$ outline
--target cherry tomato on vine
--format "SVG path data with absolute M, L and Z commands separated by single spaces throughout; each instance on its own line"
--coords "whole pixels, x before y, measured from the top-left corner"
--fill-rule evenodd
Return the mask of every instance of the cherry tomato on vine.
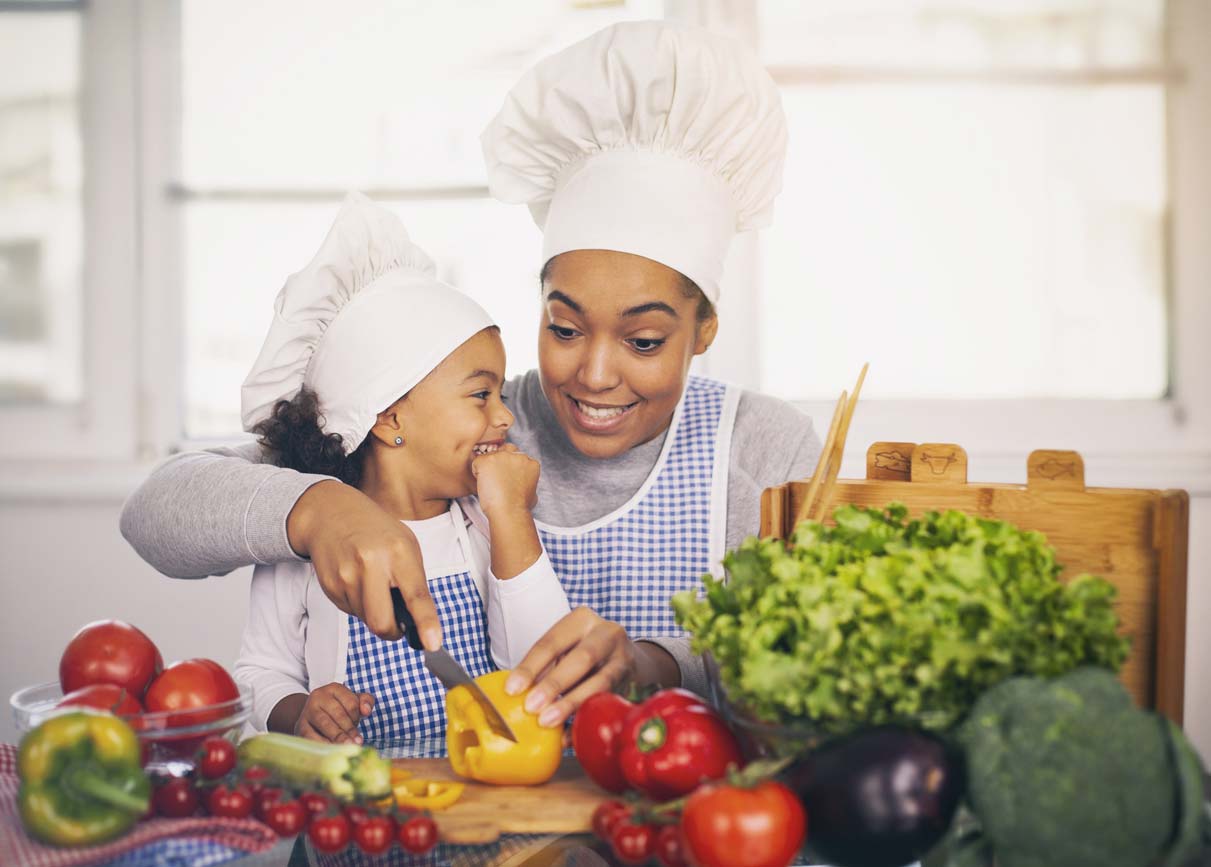
M 179 818 L 192 815 L 197 809 L 200 801 L 198 792 L 190 780 L 182 777 L 176 777 L 155 789 L 153 796 L 153 804 L 157 814 L 163 816 L 171 818 Z
M 334 808 L 334 801 L 328 796 L 319 792 L 306 792 L 299 796 L 299 800 L 303 805 L 307 812 L 310 820 L 325 815 Z
M 352 835 L 354 842 L 363 853 L 373 856 L 381 854 L 391 847 L 395 840 L 396 834 L 396 828 L 394 820 L 390 816 L 382 815 L 372 815 L 354 827 Z
M 438 838 L 437 826 L 430 817 L 422 815 L 416 815 L 399 824 L 398 839 L 401 846 L 408 852 L 414 854 L 422 854 L 429 851 L 436 845 Z
M 351 829 L 348 819 L 342 814 L 338 813 L 330 816 L 323 816 L 313 819 L 307 829 L 308 837 L 316 850 L 325 854 L 334 854 L 345 849 L 350 841 Z
M 637 824 L 631 821 L 622 821 L 615 825 L 610 840 L 612 851 L 618 860 L 629 865 L 640 865 L 647 861 L 655 852 L 655 829 L 650 824 Z
M 688 867 L 685 857 L 680 824 L 668 824 L 660 826 L 656 834 L 655 853 L 658 862 L 665 867 Z
M 246 818 L 252 814 L 253 806 L 253 796 L 248 786 L 241 784 L 230 786 L 220 784 L 212 789 L 208 794 L 206 800 L 207 809 L 213 816 L 232 818 Z
M 263 819 L 266 824 L 280 836 L 285 837 L 296 836 L 306 828 L 308 815 L 306 810 L 298 799 L 278 800 L 266 808 Z
M 608 842 L 611 838 L 612 831 L 617 823 L 627 818 L 631 813 L 631 808 L 624 802 L 617 800 L 607 800 L 598 805 L 594 810 L 591 821 L 593 833 L 599 838 Z
M 237 759 L 236 747 L 229 740 L 219 737 L 208 737 L 203 742 L 200 748 L 197 769 L 200 775 L 207 779 L 219 779 L 234 769 Z

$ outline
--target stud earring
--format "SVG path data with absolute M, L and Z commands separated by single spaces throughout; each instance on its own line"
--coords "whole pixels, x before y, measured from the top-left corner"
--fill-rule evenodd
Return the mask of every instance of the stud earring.
M 403 444 L 403 440 L 401 436 L 396 436 L 394 441 L 396 446 L 399 446 Z

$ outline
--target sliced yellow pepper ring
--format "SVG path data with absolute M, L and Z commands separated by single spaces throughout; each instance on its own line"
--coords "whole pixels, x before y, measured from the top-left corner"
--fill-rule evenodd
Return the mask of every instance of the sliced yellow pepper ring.
M 390 773 L 390 781 L 393 786 L 404 780 L 411 778 L 413 775 L 411 772 L 396 766 L 392 766 Z
M 465 788 L 465 784 L 452 782 L 443 782 L 420 779 L 406 779 L 394 784 L 393 789 L 396 805 L 401 808 L 436 811 L 449 807 L 459 799 Z

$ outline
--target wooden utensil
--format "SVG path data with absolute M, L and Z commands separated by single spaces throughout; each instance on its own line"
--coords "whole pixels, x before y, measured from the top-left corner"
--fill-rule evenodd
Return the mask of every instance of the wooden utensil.
M 806 495 L 795 517 L 794 526 L 806 519 L 824 521 L 833 497 L 833 491 L 840 468 L 850 424 L 869 365 L 867 362 L 861 370 L 852 393 L 843 391 L 837 403 L 826 440 Z

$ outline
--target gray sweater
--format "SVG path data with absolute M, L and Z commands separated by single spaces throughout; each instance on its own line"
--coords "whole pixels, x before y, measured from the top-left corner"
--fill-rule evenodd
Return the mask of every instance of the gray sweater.
M 286 520 L 297 499 L 310 485 L 330 477 L 304 474 L 276 466 L 256 443 L 176 454 L 160 464 L 125 504 L 121 518 L 121 533 L 146 562 L 171 577 L 192 578 L 224 573 L 243 566 L 299 559 L 287 540 Z M 542 392 L 536 370 L 510 380 L 504 391 L 517 420 L 508 438 L 542 464 L 535 519 L 554 526 L 578 526 L 595 520 L 624 504 L 643 483 L 654 466 L 663 445 L 663 435 L 610 460 L 584 457 L 566 438 Z M 758 529 L 760 494 L 767 487 L 812 474 L 821 446 L 810 419 L 785 402 L 748 391 L 741 392 L 733 434 L 728 482 L 727 547 L 733 548 Z M 706 690 L 701 661 L 690 652 L 687 640 L 663 639 L 658 642 L 678 660 L 684 686 L 699 692 Z

